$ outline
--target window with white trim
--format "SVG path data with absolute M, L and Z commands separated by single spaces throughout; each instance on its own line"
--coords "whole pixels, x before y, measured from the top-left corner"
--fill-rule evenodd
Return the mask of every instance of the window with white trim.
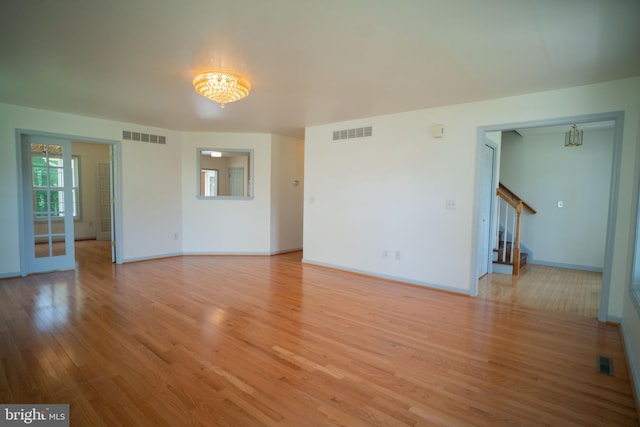
M 65 210 L 64 189 L 64 170 L 62 166 L 62 159 L 59 159 L 60 167 L 52 167 L 51 163 L 58 159 L 49 159 L 50 165 L 48 169 L 46 163 L 46 158 L 43 156 L 33 156 L 33 183 L 35 200 L 34 205 L 36 217 L 46 218 L 49 212 L 49 208 L 54 217 L 64 217 Z M 79 169 L 79 156 L 72 156 L 72 206 L 74 219 L 80 218 L 80 192 Z M 50 202 L 50 206 L 47 205 L 47 194 L 51 198 Z M 47 175 L 50 179 L 47 183 Z

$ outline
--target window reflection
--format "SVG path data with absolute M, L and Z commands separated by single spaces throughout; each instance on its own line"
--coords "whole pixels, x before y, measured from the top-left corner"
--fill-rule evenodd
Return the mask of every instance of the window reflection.
M 70 301 L 68 293 L 68 288 L 67 284 L 62 283 L 56 284 L 46 285 L 39 287 L 32 314 L 36 328 L 41 332 L 48 332 L 67 323 L 69 319 L 69 305 Z

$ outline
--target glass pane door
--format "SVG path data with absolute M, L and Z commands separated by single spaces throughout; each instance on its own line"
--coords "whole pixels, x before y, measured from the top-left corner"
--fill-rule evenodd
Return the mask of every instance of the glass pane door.
M 70 141 L 23 135 L 22 143 L 23 165 L 22 185 L 24 197 L 25 228 L 26 266 L 27 273 L 67 269 L 74 269 L 75 259 L 73 245 L 73 176 L 71 162 Z

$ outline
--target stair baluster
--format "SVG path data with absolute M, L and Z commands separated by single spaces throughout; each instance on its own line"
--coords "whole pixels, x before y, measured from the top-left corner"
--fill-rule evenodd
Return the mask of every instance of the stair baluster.
M 510 193 L 504 193 L 500 187 L 496 191 L 498 204 L 497 239 L 498 248 L 497 249 L 499 263 L 507 263 L 512 265 L 512 275 L 518 275 L 521 267 L 520 237 L 521 219 L 522 212 L 525 205 L 521 199 L 514 200 Z M 503 213 L 502 206 L 504 206 L 504 216 Z M 502 225 L 503 230 L 499 230 Z M 509 212 L 513 212 L 512 216 Z

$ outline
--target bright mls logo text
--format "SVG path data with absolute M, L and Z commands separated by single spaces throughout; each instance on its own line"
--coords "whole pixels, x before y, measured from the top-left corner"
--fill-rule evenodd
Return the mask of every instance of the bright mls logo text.
M 68 415 L 69 405 L 1 405 L 3 410 L 4 420 L 0 419 L 0 426 L 21 425 L 29 425 L 35 422 L 35 425 L 48 426 L 68 425 Z

